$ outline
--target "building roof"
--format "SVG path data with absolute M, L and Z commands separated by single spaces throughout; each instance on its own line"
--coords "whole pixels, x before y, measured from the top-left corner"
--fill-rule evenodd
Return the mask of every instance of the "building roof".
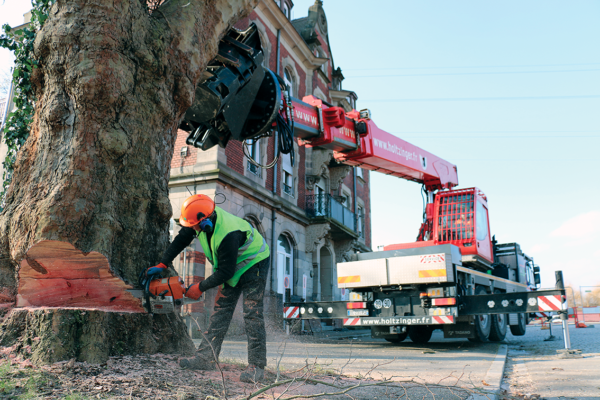
M 326 19 L 324 15 L 323 4 L 321 0 L 316 0 L 314 5 L 309 8 L 309 12 L 307 17 L 299 18 L 292 21 L 291 22 L 293 26 L 307 44 L 321 44 L 318 38 L 318 36 L 315 30 L 317 23 L 320 23 L 324 36 L 327 37 L 327 28 Z

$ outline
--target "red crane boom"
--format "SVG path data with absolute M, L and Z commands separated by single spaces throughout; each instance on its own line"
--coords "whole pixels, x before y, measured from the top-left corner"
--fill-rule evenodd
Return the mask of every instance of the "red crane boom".
M 381 129 L 369 117 L 368 112 L 361 113 L 354 111 L 346 114 L 341 107 L 329 107 L 320 100 L 312 96 L 305 96 L 302 101 L 291 99 L 294 112 L 295 136 L 299 137 L 311 146 L 334 150 L 335 159 L 341 163 L 379 172 L 424 184 L 428 190 L 449 189 L 458 185 L 457 167 L 450 163 Z

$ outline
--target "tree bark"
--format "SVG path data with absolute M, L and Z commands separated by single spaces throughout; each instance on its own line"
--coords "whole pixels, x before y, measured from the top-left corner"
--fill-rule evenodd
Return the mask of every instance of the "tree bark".
M 110 356 L 161 353 L 177 353 L 185 355 L 192 355 L 195 349 L 191 340 L 180 340 L 187 337 L 185 326 L 178 315 L 174 314 L 157 316 L 143 313 L 118 312 L 75 308 L 27 308 L 13 308 L 0 328 L 0 346 L 11 347 L 12 354 L 21 354 L 37 364 L 43 364 L 72 359 L 98 364 L 106 362 Z
M 156 263 L 168 244 L 168 221 L 172 214 L 168 193 L 170 166 L 178 124 L 193 101 L 196 86 L 208 61 L 217 53 L 219 39 L 236 21 L 249 13 L 259 0 L 169 0 L 149 14 L 144 1 L 57 0 L 50 10 L 49 18 L 35 40 L 35 55 L 41 65 L 33 72 L 37 102 L 30 136 L 18 155 L 4 210 L 0 218 L 0 303 L 14 300 L 18 294 L 20 265 L 30 247 L 44 240 L 67 242 L 84 253 L 97 252 L 108 257 L 110 273 L 128 284 L 135 283 L 140 271 Z M 65 264 L 63 274 L 66 279 L 78 269 Z M 95 325 L 101 318 L 85 322 Z M 67 301 L 62 306 L 73 306 Z

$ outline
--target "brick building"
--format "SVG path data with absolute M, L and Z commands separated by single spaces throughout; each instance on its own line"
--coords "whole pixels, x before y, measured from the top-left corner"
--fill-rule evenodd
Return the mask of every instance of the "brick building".
M 188 133 L 179 131 L 171 167 L 170 196 L 174 212 L 174 220 L 178 219 L 182 202 L 192 193 L 206 194 L 217 201 L 223 209 L 250 222 L 268 242 L 271 250 L 271 269 L 265 299 L 267 312 L 281 317 L 281 304 L 286 287 L 290 288 L 294 300 L 342 300 L 348 295 L 337 288 L 336 263 L 342 261 L 352 252 L 371 252 L 369 171 L 332 163 L 332 151 L 295 144 L 295 162 L 292 167 L 289 155 L 282 158 L 273 169 L 262 169 L 250 163 L 244 155 L 243 143 L 231 140 L 225 150 L 217 146 L 204 152 L 184 143 Z M 300 99 L 312 95 L 349 111 L 355 108 L 357 96 L 354 92 L 342 89 L 343 76 L 340 67 L 335 68 L 329 43 L 327 20 L 322 1 L 318 0 L 309 8 L 308 17 L 291 20 L 292 0 L 262 0 L 249 16 L 235 25 L 237 29 L 246 29 L 251 22 L 257 24 L 265 57 L 264 66 L 280 75 L 289 86 L 293 97 Z M 208 276 L 213 272 L 197 240 L 173 263 L 181 276 Z M 265 138 L 247 149 L 255 160 L 266 166 L 274 157 L 274 138 Z M 206 295 L 206 309 L 211 309 L 215 292 Z M 194 315 L 204 310 L 204 303 L 187 310 Z M 172 237 L 179 228 L 174 221 L 171 226 Z

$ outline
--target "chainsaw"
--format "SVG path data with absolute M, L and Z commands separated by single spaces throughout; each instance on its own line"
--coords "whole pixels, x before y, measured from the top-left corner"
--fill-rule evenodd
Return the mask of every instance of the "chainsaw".
M 180 277 L 176 276 L 167 278 L 158 277 L 146 280 L 143 289 L 130 289 L 128 290 L 134 297 L 141 298 L 143 307 L 150 313 L 157 314 L 165 314 L 179 312 L 183 305 L 194 303 L 201 301 L 202 297 L 197 300 L 190 299 L 185 296 L 186 290 L 183 279 Z

